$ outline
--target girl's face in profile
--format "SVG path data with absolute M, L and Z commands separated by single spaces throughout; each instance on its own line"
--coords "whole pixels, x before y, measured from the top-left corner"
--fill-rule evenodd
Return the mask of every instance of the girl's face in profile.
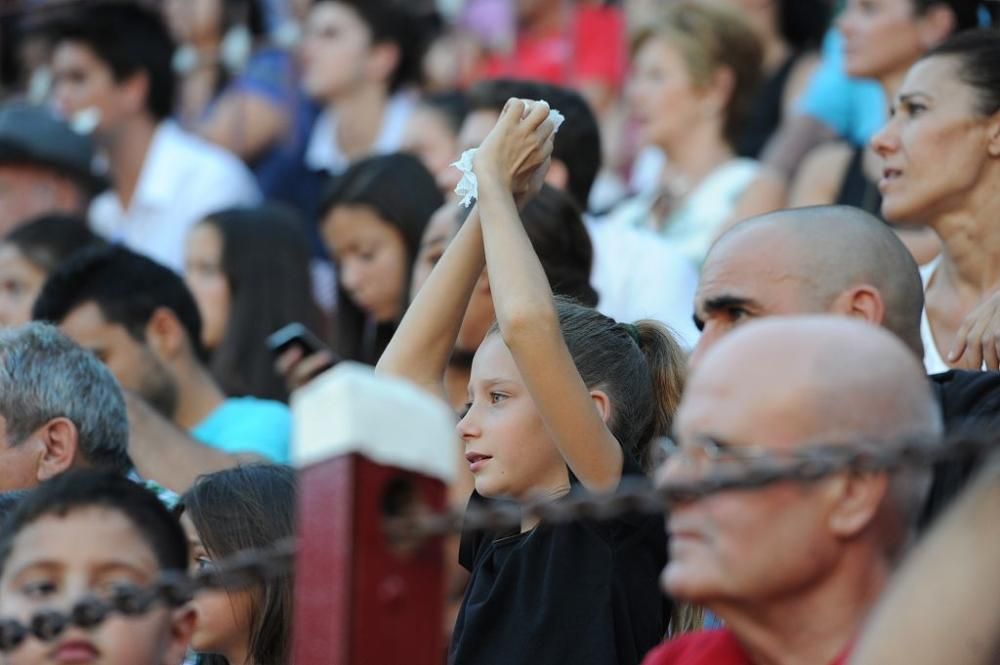
M 231 294 L 228 281 L 222 269 L 223 238 L 217 227 L 203 223 L 194 227 L 188 235 L 186 250 L 184 275 L 185 281 L 197 304 L 202 321 L 202 342 L 207 349 L 212 350 L 218 347 L 225 335 L 231 306 Z
M 925 51 L 928 45 L 924 43 L 921 30 L 922 18 L 917 14 L 914 0 L 849 0 L 837 23 L 844 37 L 844 51 L 845 69 L 850 76 L 876 78 L 904 70 Z
M 905 78 L 894 102 L 892 119 L 872 140 L 873 147 L 883 159 L 883 175 L 878 185 L 883 197 L 882 214 L 892 221 L 925 223 L 937 216 L 963 208 L 982 199 L 981 193 L 994 189 L 1000 166 L 1000 159 L 990 152 L 990 128 L 998 123 L 997 117 L 986 117 L 977 112 L 975 90 L 960 79 L 958 61 L 950 55 L 926 58 L 914 65 Z
M 234 662 L 245 662 L 250 640 L 253 592 L 248 590 L 230 592 L 222 591 L 210 591 L 199 593 L 192 602 L 196 615 L 195 629 L 191 639 L 191 648 L 200 653 L 220 654 L 229 657 L 243 655 L 242 659 Z M 190 572 L 194 574 L 214 564 L 213 558 L 206 549 L 197 530 L 187 513 L 181 515 L 180 521 L 189 542 L 190 562 Z
M 476 353 L 472 363 L 467 410 L 457 427 L 464 444 L 466 457 L 475 480 L 476 489 L 483 496 L 526 500 L 535 494 L 552 495 L 560 493 L 569 487 L 568 469 L 560 453 L 551 439 L 513 358 L 499 334 L 494 333 L 487 336 Z
M 336 266 L 338 280 L 354 304 L 379 323 L 395 321 L 401 316 L 406 295 L 405 288 L 409 266 L 405 241 L 400 231 L 367 206 L 346 205 L 334 207 L 322 221 L 321 233 L 325 244 Z

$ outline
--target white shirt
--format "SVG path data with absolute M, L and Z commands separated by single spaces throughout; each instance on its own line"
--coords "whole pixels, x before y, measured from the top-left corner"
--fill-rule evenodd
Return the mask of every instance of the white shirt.
M 929 321 L 925 304 L 921 317 L 921 337 L 924 350 L 924 362 L 925 370 L 929 375 L 945 372 L 951 369 L 940 355 Z M 920 268 L 920 272 L 925 292 L 933 275 L 940 263 L 940 255 Z
M 591 276 L 591 282 L 599 296 L 598 310 L 617 321 L 630 323 L 640 319 L 654 319 L 667 325 L 676 335 L 681 345 L 690 350 L 697 341 L 699 334 L 693 322 L 693 304 L 698 281 L 698 274 L 692 263 L 681 253 L 651 231 L 612 224 L 606 221 L 587 219 L 586 225 L 591 237 L 594 252 Z
M 342 152 L 337 141 L 337 117 L 334 111 L 324 110 L 316 120 L 309 138 L 305 156 L 305 164 L 314 171 L 325 171 L 333 175 L 338 175 L 344 172 L 352 161 Z M 387 154 L 398 151 L 402 145 L 406 125 L 415 107 L 415 99 L 410 93 L 400 92 L 390 97 L 384 110 L 382 125 L 371 151 L 372 155 Z
M 654 229 L 658 234 L 689 259 L 698 270 L 724 222 L 730 219 L 741 196 L 758 172 L 759 166 L 756 161 L 743 158 L 735 158 L 718 167 L 707 176 L 685 198 L 682 205 L 671 213 L 662 228 Z M 609 215 L 609 220 L 617 225 L 654 230 L 652 212 L 655 195 L 648 194 L 637 196 L 623 203 Z
M 185 240 L 189 229 L 210 214 L 230 207 L 251 206 L 260 202 L 261 196 L 253 175 L 239 159 L 221 148 L 184 131 L 171 120 L 159 123 L 144 160 L 137 186 L 128 210 L 124 209 L 115 192 L 109 189 L 94 200 L 90 209 L 90 222 L 94 231 L 137 252 L 145 255 L 179 272 L 183 270 Z

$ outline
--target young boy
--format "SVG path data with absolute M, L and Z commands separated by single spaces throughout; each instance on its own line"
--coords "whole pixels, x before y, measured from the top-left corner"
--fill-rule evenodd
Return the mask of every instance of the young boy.
M 0 616 L 27 623 L 34 614 L 46 608 L 66 612 L 85 595 L 106 596 L 121 583 L 147 587 L 164 571 L 187 569 L 187 542 L 179 524 L 152 492 L 118 475 L 94 471 L 72 471 L 47 482 L 21 500 L 0 531 Z M 3 665 L 21 665 L 47 663 L 80 663 L 107 665 L 178 665 L 183 661 L 196 618 L 190 606 L 175 609 L 154 605 L 147 613 L 132 618 L 113 613 L 92 631 L 70 626 L 51 642 L 43 642 L 31 635 L 14 650 L 0 656 Z

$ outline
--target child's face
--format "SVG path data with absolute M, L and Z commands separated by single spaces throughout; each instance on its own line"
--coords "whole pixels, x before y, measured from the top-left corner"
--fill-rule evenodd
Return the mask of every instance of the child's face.
M 482 496 L 524 499 L 535 493 L 551 494 L 567 488 L 569 484 L 566 464 L 551 438 L 511 354 L 497 333 L 486 337 L 474 357 L 469 385 L 470 408 L 458 425 L 477 490 Z
M 113 509 L 95 506 L 75 509 L 63 516 L 47 515 L 25 527 L 17 536 L 0 580 L 0 615 L 24 622 L 41 609 L 68 610 L 85 595 L 105 596 L 119 584 L 148 585 L 162 572 L 154 552 L 126 517 Z M 179 665 L 183 660 L 193 624 L 193 614 L 187 607 L 179 610 L 156 607 L 144 615 L 132 618 L 114 614 L 93 630 L 70 627 L 51 643 L 28 638 L 19 648 L 0 657 L 3 665 L 21 665 L 85 663 L 91 665 Z
M 244 662 L 250 639 L 251 628 L 250 620 L 253 591 L 228 591 L 200 592 L 192 602 L 196 617 L 194 634 L 191 639 L 191 646 L 196 652 L 226 655 L 230 661 Z M 181 524 L 188 538 L 192 574 L 212 563 L 212 559 L 205 548 L 197 531 L 187 513 L 181 515 Z

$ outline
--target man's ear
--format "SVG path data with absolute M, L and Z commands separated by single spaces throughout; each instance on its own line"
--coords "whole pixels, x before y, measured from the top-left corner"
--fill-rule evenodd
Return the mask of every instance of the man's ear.
M 610 400 L 607 394 L 601 390 L 591 390 L 590 393 L 592 400 L 602 419 L 606 423 L 610 422 L 611 412 Z
M 855 536 L 871 524 L 876 518 L 881 505 L 889 491 L 889 479 L 886 473 L 847 473 L 833 479 L 833 490 L 836 494 L 834 503 L 828 519 L 828 526 L 835 536 L 847 539 Z
M 185 660 L 196 623 L 196 613 L 194 608 L 190 603 L 171 611 L 169 633 L 166 641 L 167 645 L 163 657 L 163 665 L 181 665 Z
M 885 304 L 880 293 L 876 288 L 869 285 L 862 284 L 846 290 L 837 296 L 830 308 L 830 312 L 857 318 L 881 326 L 884 322 L 886 314 Z
M 128 110 L 132 113 L 137 113 L 146 110 L 147 106 L 147 100 L 150 91 L 149 76 L 144 72 L 139 71 L 130 76 L 126 79 L 118 84 L 119 89 L 123 94 Z
M 366 66 L 369 74 L 373 79 L 380 80 L 390 83 L 394 72 L 401 63 L 401 52 L 399 47 L 395 44 L 387 42 L 373 44 L 370 48 Z
M 157 356 L 165 360 L 173 359 L 183 351 L 192 347 L 194 340 L 188 340 L 186 330 L 172 310 L 166 307 L 158 307 L 153 313 L 148 322 L 145 331 L 146 343 Z
M 74 423 L 65 417 L 58 417 L 49 421 L 30 436 L 41 443 L 41 454 L 38 465 L 37 478 L 40 482 L 53 478 L 69 470 L 77 460 L 79 447 L 79 433 Z
M 953 10 L 945 3 L 932 3 L 918 20 L 919 38 L 922 45 L 928 50 L 936 46 L 947 39 L 955 31 L 956 23 L 956 17 Z

